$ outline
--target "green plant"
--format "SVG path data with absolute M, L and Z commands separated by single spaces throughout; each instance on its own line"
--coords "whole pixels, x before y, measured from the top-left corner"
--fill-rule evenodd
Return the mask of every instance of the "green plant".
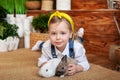
M 44 33 L 48 31 L 48 21 L 51 13 L 47 13 L 49 14 L 39 14 L 38 17 L 35 17 L 32 22 L 33 28 L 37 31 L 42 32 L 40 33 Z
M 5 1 L 1 0 L 0 1 L 0 5 L 5 8 L 8 12 L 10 14 L 25 14 L 26 10 L 25 5 L 24 7 L 26 0 L 3 0 Z
M 5 9 L 1 6 L 0 7 L 0 18 L 5 18 L 7 15 L 7 10 Z
M 42 1 L 40 0 L 26 0 L 29 1 Z
M 10 24 L 6 21 L 4 19 L 0 19 L 0 39 L 4 40 L 5 39 L 8 37 L 13 36 L 11 37 L 16 37 L 14 36 L 18 37 L 18 32 L 17 34 L 18 25 L 17 27 L 14 23 L 14 25 Z

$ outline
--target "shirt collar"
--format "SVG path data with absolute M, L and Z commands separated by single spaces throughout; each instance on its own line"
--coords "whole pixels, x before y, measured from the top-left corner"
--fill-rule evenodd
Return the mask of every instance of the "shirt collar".
M 64 55 L 68 55 L 69 53 L 69 42 L 68 42 L 63 52 L 60 52 L 55 46 L 56 55 L 60 54 Z

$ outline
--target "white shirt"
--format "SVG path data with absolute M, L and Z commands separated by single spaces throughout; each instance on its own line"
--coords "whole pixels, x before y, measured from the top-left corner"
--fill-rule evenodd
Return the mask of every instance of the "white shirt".
M 74 47 L 72 48 L 74 48 L 75 58 L 74 58 L 78 63 L 80 65 L 83 67 L 83 71 L 87 71 L 88 70 L 90 66 L 86 57 L 85 52 L 86 52 L 85 49 L 82 44 L 81 44 L 77 41 L 75 39 L 74 43 Z M 38 66 L 40 66 L 43 62 L 47 62 L 48 60 L 53 58 L 51 52 L 51 44 L 50 40 L 47 40 L 43 45 L 41 57 L 38 59 Z M 69 58 L 69 42 L 68 42 L 63 52 L 61 53 L 55 46 L 55 50 L 57 57 L 58 58 L 62 58 L 63 55 L 67 55 Z

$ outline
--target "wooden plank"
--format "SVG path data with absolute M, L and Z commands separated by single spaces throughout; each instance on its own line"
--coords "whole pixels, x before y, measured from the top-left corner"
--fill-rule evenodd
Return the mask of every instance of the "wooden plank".
M 107 0 L 71 0 L 71 6 L 72 10 L 77 9 L 107 9 Z
M 109 48 L 111 44 L 120 44 L 120 34 L 119 36 L 118 31 L 115 24 L 113 17 L 114 14 L 116 14 L 119 25 L 120 27 L 120 10 L 114 9 L 90 9 L 92 10 L 86 9 L 80 9 L 82 10 L 62 11 L 68 14 L 72 17 L 74 22 L 76 32 L 80 27 L 84 27 L 85 31 L 84 39 L 85 39 L 84 43 L 86 50 L 88 54 L 91 53 L 93 54 L 104 55 L 108 57 L 109 57 Z M 55 10 L 51 11 L 29 11 L 31 10 L 27 11 L 27 15 L 29 16 L 30 15 L 38 16 L 38 14 L 43 14 L 44 12 L 44 14 L 49 12 L 53 12 Z
M 115 53 L 117 62 L 119 65 L 120 67 L 120 46 L 119 44 L 119 48 L 115 50 Z

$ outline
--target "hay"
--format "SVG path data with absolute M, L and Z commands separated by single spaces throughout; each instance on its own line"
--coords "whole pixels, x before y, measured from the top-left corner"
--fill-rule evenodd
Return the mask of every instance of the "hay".
M 113 71 L 106 68 L 104 68 L 98 65 L 92 64 L 91 63 L 91 67 L 89 71 L 85 72 L 78 73 L 72 76 L 68 76 L 61 78 L 57 77 L 47 78 L 43 78 L 38 75 L 38 71 L 37 62 L 39 55 L 40 57 L 40 52 L 38 51 L 34 51 L 34 52 L 29 49 L 17 49 L 19 50 L 9 52 L 1 53 L 0 54 L 0 79 L 3 80 L 119 80 L 120 78 L 120 73 L 118 72 Z

